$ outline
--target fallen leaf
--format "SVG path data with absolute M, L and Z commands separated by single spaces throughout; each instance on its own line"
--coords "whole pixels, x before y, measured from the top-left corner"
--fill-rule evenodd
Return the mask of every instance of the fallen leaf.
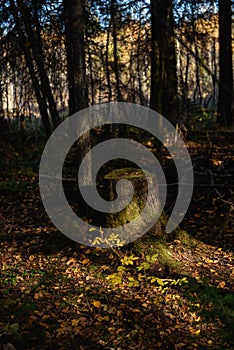
M 101 302 L 99 301 L 95 301 L 97 300 L 93 301 L 92 303 L 95 307 L 100 308 L 101 306 Z

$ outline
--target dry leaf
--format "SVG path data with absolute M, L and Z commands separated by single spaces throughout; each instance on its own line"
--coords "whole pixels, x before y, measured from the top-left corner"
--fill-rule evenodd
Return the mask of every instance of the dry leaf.
M 92 303 L 95 307 L 100 308 L 101 306 L 101 302 L 99 301 L 95 301 L 97 300 L 93 301 Z

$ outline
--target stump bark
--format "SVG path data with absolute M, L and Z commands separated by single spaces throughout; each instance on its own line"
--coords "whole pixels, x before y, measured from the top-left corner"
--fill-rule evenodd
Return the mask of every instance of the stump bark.
M 123 168 L 121 169 L 115 170 L 105 175 L 106 186 L 104 187 L 109 189 L 109 200 L 111 201 L 115 199 L 117 194 L 116 191 L 116 185 L 120 180 L 125 179 L 132 182 L 134 190 L 132 201 L 121 211 L 113 213 L 107 215 L 106 220 L 106 227 L 116 227 L 132 223 L 136 218 L 140 217 L 140 218 L 133 228 L 132 237 L 122 237 L 128 241 L 134 241 L 142 236 L 141 229 L 144 231 L 148 224 L 158 214 L 160 207 L 159 191 L 158 184 L 155 185 L 153 193 L 148 193 L 148 188 L 149 182 L 155 184 L 155 175 L 147 173 L 145 174 L 141 169 L 135 168 Z M 160 236 L 162 233 L 162 225 L 160 224 L 160 220 L 156 220 L 153 225 L 146 231 L 156 236 Z M 119 182 L 119 189 L 122 194 L 125 189 L 124 197 L 128 198 L 130 194 Z M 141 215 L 147 201 L 147 210 Z

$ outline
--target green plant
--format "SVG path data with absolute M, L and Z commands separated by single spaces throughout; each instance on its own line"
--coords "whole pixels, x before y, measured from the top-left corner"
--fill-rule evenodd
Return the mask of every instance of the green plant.
M 108 236 L 108 238 L 105 238 L 104 236 L 104 232 L 100 226 L 99 233 L 100 235 L 95 237 L 93 240 L 89 240 L 92 246 L 101 246 L 104 244 L 108 246 L 108 247 L 112 249 L 116 247 L 122 247 L 126 243 L 125 241 L 120 239 L 118 235 L 119 234 L 114 234 L 114 233 Z M 92 228 L 88 231 L 92 232 L 97 230 L 95 228 Z
M 186 277 L 179 279 L 160 278 L 149 273 L 148 272 L 152 266 L 158 258 L 158 253 L 151 256 L 147 255 L 143 260 L 138 257 L 132 254 L 130 255 L 124 255 L 120 260 L 121 265 L 117 267 L 117 271 L 107 276 L 107 280 L 114 284 L 118 284 L 127 283 L 128 287 L 139 286 L 142 281 L 148 281 L 151 283 L 155 283 L 160 286 L 165 288 L 169 286 L 177 285 L 181 285 L 187 283 L 188 283 Z M 134 267 L 135 271 L 127 267 Z M 136 270 L 139 272 L 136 274 Z

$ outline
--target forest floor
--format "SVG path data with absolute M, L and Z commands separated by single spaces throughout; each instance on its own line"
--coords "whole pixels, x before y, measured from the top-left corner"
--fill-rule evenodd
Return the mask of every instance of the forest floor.
M 188 234 L 169 242 L 163 247 L 166 258 L 160 260 L 157 256 L 139 255 L 119 249 L 107 250 L 85 247 L 71 241 L 56 230 L 46 215 L 40 197 L 38 183 L 38 167 L 43 146 L 41 142 L 29 137 L 14 136 L 0 140 L 1 153 L 0 198 L 1 207 L 0 218 L 0 254 L 1 274 L 0 297 L 0 349 L 39 350 L 59 349 L 80 350 L 116 349 L 120 350 L 191 349 L 205 349 L 230 350 L 234 348 L 234 275 L 233 252 L 234 235 L 233 231 L 234 155 L 234 134 L 217 132 L 212 134 L 213 146 L 205 133 L 195 133 L 190 136 L 187 145 L 194 164 L 195 184 L 192 202 L 181 226 Z M 168 213 L 173 201 L 169 196 Z

